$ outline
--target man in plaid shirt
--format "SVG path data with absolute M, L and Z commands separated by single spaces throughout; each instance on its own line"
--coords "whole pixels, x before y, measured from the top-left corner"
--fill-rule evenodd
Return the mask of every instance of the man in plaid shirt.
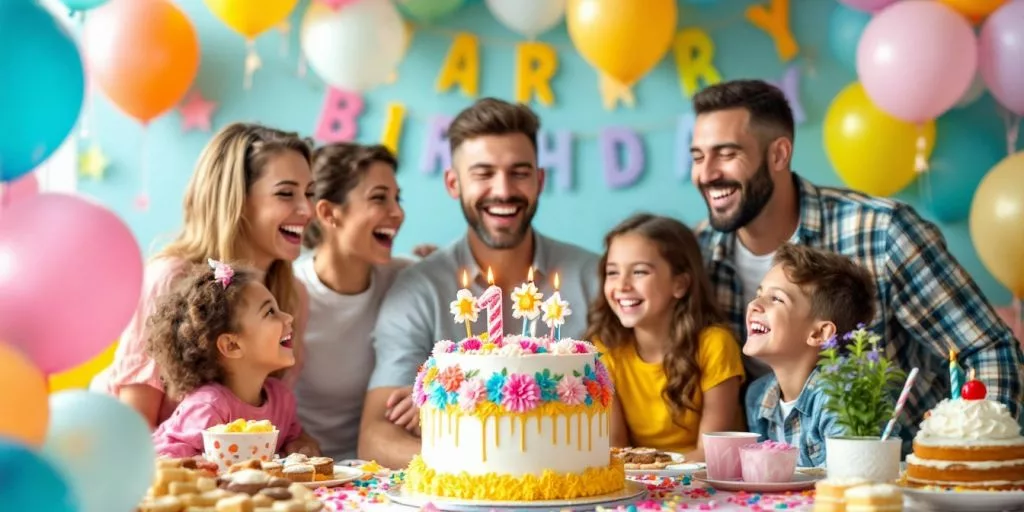
M 975 370 L 988 389 L 988 398 L 1003 403 L 1022 421 L 1024 354 L 1007 325 L 1001 321 L 969 275 L 949 252 L 938 227 L 920 217 L 910 205 L 849 190 L 816 186 L 798 176 L 790 167 L 793 152 L 794 122 L 790 106 L 779 88 L 758 80 L 737 80 L 708 87 L 692 98 L 696 118 L 691 149 L 693 159 L 692 180 L 707 203 L 709 219 L 697 229 L 708 269 L 720 305 L 724 308 L 741 340 L 746 340 L 745 310 L 770 266 L 775 249 L 789 241 L 845 255 L 872 272 L 877 288 L 877 312 L 869 328 L 883 336 L 886 354 L 905 370 L 918 367 L 921 373 L 899 421 L 906 451 L 926 412 L 950 394 L 948 362 L 951 349 L 957 351 L 960 366 Z M 756 361 L 746 361 L 751 380 L 768 372 L 767 367 Z M 770 410 L 777 404 L 761 404 Z

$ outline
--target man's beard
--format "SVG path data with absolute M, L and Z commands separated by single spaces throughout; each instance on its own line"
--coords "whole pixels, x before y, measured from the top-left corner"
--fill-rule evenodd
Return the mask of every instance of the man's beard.
M 465 219 L 481 241 L 489 248 L 498 250 L 515 248 L 522 242 L 529 230 L 537 208 L 537 203 L 530 204 L 526 197 L 518 196 L 519 197 L 485 199 L 477 202 L 475 206 L 470 206 L 465 201 L 460 201 Z M 522 219 L 519 225 L 509 230 L 504 229 L 495 233 L 489 232 L 482 218 L 485 214 L 484 209 L 491 205 L 504 205 L 522 208 Z
M 763 156 L 761 164 L 752 178 L 744 185 L 737 181 L 720 179 L 710 183 L 702 185 L 701 189 L 707 206 L 710 226 L 717 231 L 730 233 L 744 227 L 755 219 L 761 212 L 772 196 L 774 191 L 774 185 L 767 166 L 767 155 Z M 739 207 L 736 212 L 730 215 L 716 216 L 711 206 L 708 191 L 712 188 L 725 188 L 728 187 L 736 187 L 741 195 Z

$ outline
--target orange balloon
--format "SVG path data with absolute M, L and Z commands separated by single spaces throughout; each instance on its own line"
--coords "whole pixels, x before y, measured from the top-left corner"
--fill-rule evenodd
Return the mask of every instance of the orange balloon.
M 986 17 L 1001 7 L 1007 0 L 938 0 L 942 3 L 945 4 L 966 17 L 974 23 L 978 23 Z
M 49 416 L 49 402 L 46 378 L 38 368 L 21 352 L 9 345 L 0 342 L 0 412 L 0 437 L 10 437 L 35 447 L 42 446 L 47 432 Z
M 84 29 L 84 48 L 88 69 L 105 95 L 124 112 L 143 123 L 147 123 L 179 103 L 191 86 L 198 71 L 200 59 L 199 43 L 195 29 L 184 13 L 168 0 L 112 0 L 102 6 L 90 11 Z

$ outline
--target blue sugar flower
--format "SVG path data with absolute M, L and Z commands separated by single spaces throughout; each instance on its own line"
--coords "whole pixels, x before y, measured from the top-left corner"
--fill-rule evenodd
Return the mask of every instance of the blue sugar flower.
M 436 408 L 442 410 L 448 405 L 448 392 L 435 380 L 429 387 L 429 402 Z
M 502 403 L 503 395 L 502 391 L 505 383 L 505 376 L 499 373 L 493 373 L 486 383 L 486 387 L 489 401 L 498 404 Z
M 535 378 L 541 393 L 541 401 L 543 402 L 558 401 L 557 385 L 558 381 L 551 373 L 549 369 L 546 369 L 542 372 L 535 372 Z
M 586 364 L 584 368 L 584 376 L 589 379 L 594 380 L 596 380 L 596 374 L 590 364 Z

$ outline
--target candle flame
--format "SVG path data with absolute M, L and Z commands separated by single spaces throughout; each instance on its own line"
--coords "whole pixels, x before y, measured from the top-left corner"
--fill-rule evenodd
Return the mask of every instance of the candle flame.
M 463 269 L 462 280 L 462 287 L 464 288 L 468 288 L 468 274 L 467 270 Z
M 533 282 L 534 280 L 534 271 L 533 266 L 529 267 L 527 282 Z
M 560 286 L 560 281 L 559 274 L 555 272 L 553 282 L 555 291 L 559 290 Z
M 494 279 L 492 270 L 489 266 L 488 268 L 487 275 L 487 281 L 489 285 L 493 285 L 494 283 Z
M 950 348 L 949 353 L 949 359 L 950 363 L 955 363 L 958 355 L 958 351 L 954 348 Z

